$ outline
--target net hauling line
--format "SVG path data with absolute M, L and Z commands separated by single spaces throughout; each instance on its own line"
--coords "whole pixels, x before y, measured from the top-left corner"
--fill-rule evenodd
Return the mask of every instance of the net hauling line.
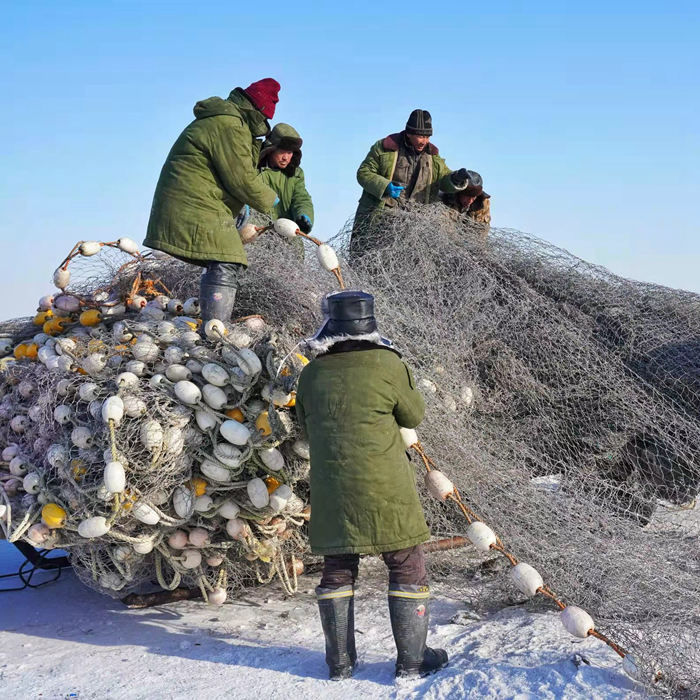
M 539 594 L 552 600 L 560 610 L 560 619 L 565 629 L 573 636 L 584 639 L 592 636 L 604 642 L 622 658 L 623 669 L 633 680 L 641 680 L 637 660 L 623 648 L 604 634 L 596 630 L 593 618 L 583 609 L 577 606 L 564 604 L 550 588 L 546 586 L 540 573 L 528 563 L 520 562 L 507 550 L 498 536 L 478 515 L 463 502 L 460 492 L 450 479 L 442 472 L 437 469 L 432 459 L 428 456 L 419 440 L 416 429 L 401 428 L 400 432 L 406 449 L 416 451 L 426 469 L 425 478 L 426 487 L 432 497 L 440 501 L 451 501 L 460 509 L 469 525 L 465 533 L 467 538 L 479 552 L 486 553 L 492 550 L 498 552 L 506 558 L 511 566 L 510 577 L 515 586 L 529 598 Z M 652 680 L 656 682 L 662 678 L 661 672 L 657 670 Z

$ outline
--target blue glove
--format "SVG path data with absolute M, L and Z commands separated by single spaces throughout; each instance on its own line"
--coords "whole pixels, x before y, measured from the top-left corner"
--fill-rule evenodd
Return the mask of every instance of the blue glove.
M 236 219 L 235 225 L 237 229 L 241 229 L 246 223 L 250 217 L 250 205 L 245 204 L 241 209 Z
M 312 227 L 312 223 L 310 219 L 307 215 L 302 215 L 295 220 L 299 228 L 302 232 L 307 234 L 311 231 Z
M 387 186 L 385 193 L 387 195 L 394 199 L 398 199 L 405 188 L 404 186 L 398 185 L 390 182 Z
M 273 207 L 280 203 L 280 198 L 278 197 L 277 196 L 273 204 Z

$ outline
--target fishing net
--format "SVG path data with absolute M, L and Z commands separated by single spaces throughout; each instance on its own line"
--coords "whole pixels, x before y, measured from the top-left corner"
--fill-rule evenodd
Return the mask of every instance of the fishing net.
M 624 280 L 522 232 L 494 228 L 490 234 L 441 205 L 405 211 L 366 224 L 351 250 L 351 224 L 330 243 L 340 255 L 345 286 L 373 292 L 381 333 L 392 339 L 414 371 L 428 408 L 418 433 L 423 451 L 456 484 L 465 510 L 431 498 L 420 485 L 426 516 L 435 538 L 458 537 L 468 528 L 463 512 L 478 514 L 512 556 L 535 567 L 558 600 L 583 608 L 595 619 L 595 628 L 635 659 L 638 674 L 659 692 L 692 695 L 700 692 L 700 518 L 694 504 L 700 485 L 700 298 L 695 294 Z M 72 338 L 73 363 L 48 372 L 46 364 L 21 360 L 5 369 L 0 408 L 0 440 L 27 462 L 22 475 L 11 449 L 0 472 L 12 520 L 3 525 L 11 537 L 24 537 L 41 519 L 42 500 L 60 504 L 67 514 L 66 526 L 43 533 L 46 543 L 68 548 L 84 582 L 116 596 L 156 579 L 165 588 L 200 585 L 207 594 L 225 587 L 230 591 L 279 577 L 291 593 L 302 562 L 311 563 L 305 532 L 309 466 L 291 405 L 295 383 L 305 361 L 299 342 L 320 325 L 322 295 L 338 289 L 338 281 L 318 262 L 310 240 L 302 257 L 298 244 L 267 231 L 247 248 L 250 262 L 235 305 L 239 321 L 228 324 L 228 335 L 199 339 L 193 304 L 171 302 L 196 296 L 200 269 L 169 258 L 141 257 L 90 268 L 86 259 L 72 289 L 89 306 L 129 304 L 138 295 L 149 301 L 141 311 L 107 312 L 94 327 L 71 326 L 60 336 Z M 475 586 L 473 558 L 467 551 L 430 555 L 437 586 L 446 572 L 465 574 L 455 591 L 479 606 L 500 595 L 524 601 L 500 566 L 484 586 Z M 200 389 L 203 364 L 221 365 L 230 375 L 223 407 L 186 406 L 174 393 L 173 381 L 184 366 Z M 251 436 L 237 451 L 221 453 L 221 433 L 199 414 L 202 410 L 219 422 L 232 419 L 235 408 Z M 117 377 L 135 360 L 135 347 L 150 339 L 157 348 L 135 385 L 120 386 Z M 278 508 L 255 506 L 249 484 L 258 478 L 270 495 L 286 484 L 294 494 Z M 105 465 L 110 459 L 125 464 L 127 487 L 119 495 L 104 491 Z M 110 426 L 100 415 L 105 397 L 124 396 L 133 414 Z M 111 526 L 107 533 L 86 540 L 76 525 L 98 515 Z M 14 343 L 31 338 L 25 323 L 2 328 Z M 72 438 L 76 427 L 88 427 L 94 444 L 78 447 Z M 40 472 L 39 494 L 25 492 L 25 473 Z M 54 414 L 58 405 L 66 405 L 72 420 L 61 425 Z M 284 466 L 273 470 L 270 448 L 279 450 Z M 80 388 L 88 382 L 97 386 L 87 401 L 81 399 Z M 261 367 L 253 370 L 240 348 L 252 351 Z M 105 364 L 94 371 L 88 358 L 102 354 Z M 419 453 L 411 451 L 417 468 L 423 468 Z

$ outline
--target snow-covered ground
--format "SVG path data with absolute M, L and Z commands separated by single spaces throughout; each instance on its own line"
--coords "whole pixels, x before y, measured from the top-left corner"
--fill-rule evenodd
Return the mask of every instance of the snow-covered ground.
M 0 594 L 0 698 L 203 698 L 212 699 L 344 698 L 643 698 L 645 693 L 623 673 L 618 656 L 596 639 L 576 640 L 565 632 L 555 612 L 536 613 L 515 605 L 477 616 L 462 601 L 441 595 L 439 582 L 434 585 L 430 643 L 447 649 L 452 661 L 447 669 L 427 679 L 395 682 L 393 675 L 394 649 L 383 590 L 385 574 L 379 559 L 365 559 L 360 570 L 362 579 L 356 601 L 356 627 L 360 666 L 354 679 L 336 683 L 326 680 L 324 644 L 313 593 L 318 576 L 303 576 L 298 596 L 285 599 L 277 585 L 257 589 L 218 609 L 193 600 L 150 609 L 132 610 L 83 586 L 69 570 L 58 581 L 39 589 Z M 0 574 L 16 570 L 23 558 L 11 545 L 0 541 Z

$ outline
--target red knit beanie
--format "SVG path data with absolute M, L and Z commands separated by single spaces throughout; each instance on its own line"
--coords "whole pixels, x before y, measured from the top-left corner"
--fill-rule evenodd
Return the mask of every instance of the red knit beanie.
M 244 91 L 256 108 L 268 119 L 272 119 L 274 115 L 276 105 L 278 101 L 278 93 L 281 86 L 277 81 L 271 78 L 266 78 L 250 84 Z

